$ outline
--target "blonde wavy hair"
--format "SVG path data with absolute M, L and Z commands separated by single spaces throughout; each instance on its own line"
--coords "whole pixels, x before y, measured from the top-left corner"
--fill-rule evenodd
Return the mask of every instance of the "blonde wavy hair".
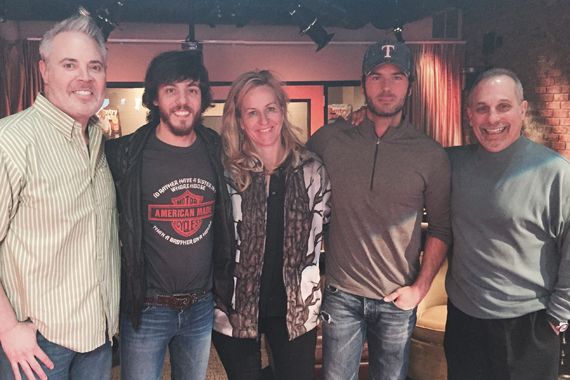
M 289 169 L 296 166 L 301 160 L 301 155 L 307 151 L 295 134 L 293 129 L 298 129 L 289 122 L 287 116 L 287 106 L 289 99 L 283 88 L 281 83 L 269 70 L 247 72 L 239 76 L 232 84 L 224 108 L 222 119 L 222 128 L 223 164 L 237 190 L 244 191 L 251 184 L 251 172 L 261 172 L 265 170 L 261 158 L 256 152 L 252 143 L 240 126 L 241 108 L 246 94 L 253 89 L 260 86 L 267 86 L 273 91 L 276 101 L 284 116 L 281 132 L 281 141 L 285 151 L 285 158 L 291 156 Z

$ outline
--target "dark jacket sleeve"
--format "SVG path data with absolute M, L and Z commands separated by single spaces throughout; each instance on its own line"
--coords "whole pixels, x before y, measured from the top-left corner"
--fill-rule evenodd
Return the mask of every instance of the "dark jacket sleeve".
M 236 241 L 234 235 L 232 205 L 228 190 L 227 180 L 224 174 L 224 168 L 221 159 L 222 155 L 221 140 L 218 134 L 214 131 L 208 128 L 201 126 L 197 126 L 196 131 L 204 140 L 207 147 L 212 165 L 216 173 L 218 181 L 218 189 L 216 197 L 216 203 L 213 226 L 214 230 L 213 263 L 213 295 L 218 308 L 227 313 L 231 312 L 231 302 L 234 291 L 234 285 L 233 276 L 235 263 L 236 245 Z
M 141 151 L 145 141 L 153 126 L 146 125 L 140 128 L 134 134 L 111 140 L 106 142 L 106 154 L 109 166 L 115 183 L 117 204 L 119 215 L 119 236 L 121 244 L 121 311 L 127 315 L 136 330 L 139 329 L 143 303 L 146 292 L 145 267 L 141 244 L 142 238 L 142 224 L 140 207 L 140 175 L 141 161 L 139 155 L 132 153 Z

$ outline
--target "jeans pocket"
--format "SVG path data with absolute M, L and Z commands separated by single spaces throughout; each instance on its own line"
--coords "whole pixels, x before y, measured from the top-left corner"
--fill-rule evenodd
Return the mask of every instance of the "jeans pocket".
M 412 314 L 416 309 L 417 307 L 410 309 L 406 309 L 400 308 L 400 307 L 396 305 L 395 301 L 391 301 L 393 302 L 389 302 L 387 303 L 393 306 L 393 307 L 399 311 Z

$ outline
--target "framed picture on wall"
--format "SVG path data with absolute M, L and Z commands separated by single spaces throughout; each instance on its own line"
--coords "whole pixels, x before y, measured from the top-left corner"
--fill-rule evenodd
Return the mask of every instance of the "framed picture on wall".
M 116 138 L 122 136 L 120 123 L 119 110 L 116 108 L 111 107 L 107 107 L 100 110 L 97 114 L 102 123 L 101 127 L 105 135 L 109 138 Z
M 348 104 L 329 104 L 328 107 L 328 116 L 327 118 L 329 123 L 339 118 L 344 118 L 342 119 L 347 120 L 349 115 L 352 113 L 352 105 Z

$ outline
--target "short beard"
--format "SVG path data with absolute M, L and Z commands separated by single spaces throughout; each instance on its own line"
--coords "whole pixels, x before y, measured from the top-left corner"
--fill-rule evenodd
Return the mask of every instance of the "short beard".
M 371 113 L 372 112 L 375 115 L 379 117 L 392 117 L 396 115 L 402 111 L 405 105 L 405 104 L 407 97 L 404 100 L 401 104 L 397 105 L 395 109 L 391 111 L 383 111 L 377 108 L 373 101 L 369 97 L 366 93 L 365 95 L 366 104 Z
M 160 115 L 160 120 L 169 130 L 173 135 L 181 137 L 190 135 L 193 131 L 195 126 L 201 123 L 202 117 L 201 119 L 201 114 L 197 114 L 189 107 L 181 107 L 173 110 L 172 111 L 179 109 L 185 109 L 194 114 L 194 117 L 191 125 L 187 126 L 185 125 L 175 126 L 170 123 L 169 118 L 170 114 L 166 111 L 159 109 Z

